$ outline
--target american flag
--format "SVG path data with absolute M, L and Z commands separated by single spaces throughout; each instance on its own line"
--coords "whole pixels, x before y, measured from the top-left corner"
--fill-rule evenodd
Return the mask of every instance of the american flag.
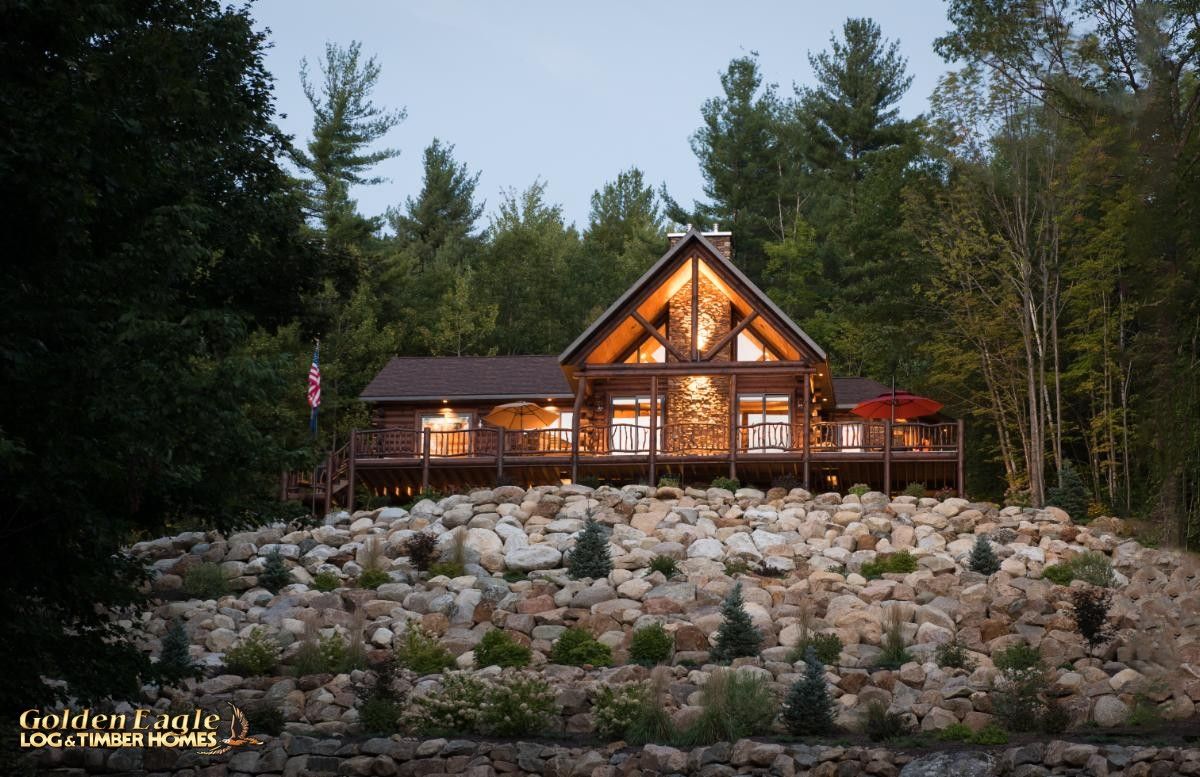
M 318 409 L 321 403 L 321 378 L 319 364 L 319 342 L 315 347 L 313 357 L 308 376 L 307 400 L 311 409 L 310 426 L 311 431 L 315 434 L 317 430 Z

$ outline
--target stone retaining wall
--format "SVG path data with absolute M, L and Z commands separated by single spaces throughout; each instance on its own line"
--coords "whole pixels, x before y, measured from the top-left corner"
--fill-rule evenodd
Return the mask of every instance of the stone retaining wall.
M 622 748 L 619 743 L 605 747 L 575 747 L 537 742 L 494 742 L 438 739 L 378 738 L 354 742 L 285 735 L 262 746 L 217 758 L 163 749 L 103 751 L 62 750 L 43 753 L 38 773 L 52 775 L 157 775 L 163 777 L 239 777 L 243 775 L 281 775 L 285 777 L 315 777 L 326 775 L 429 777 L 436 775 L 464 775 L 471 777 L 524 774 L 552 777 L 627 777 L 678 774 L 718 777 L 747 774 L 787 777 L 850 777 L 854 775 L 878 775 L 882 777 L 965 777 L 1067 775 L 1098 777 L 1163 777 L 1200 774 L 1200 748 L 1099 745 L 1055 741 L 1002 748 L 910 754 L 879 747 L 850 747 L 771 743 L 743 740 L 687 750 L 654 745 L 637 748 Z

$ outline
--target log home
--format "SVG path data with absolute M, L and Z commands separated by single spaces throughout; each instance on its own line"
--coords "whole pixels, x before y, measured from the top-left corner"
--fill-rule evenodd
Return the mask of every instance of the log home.
M 731 262 L 731 234 L 693 230 L 671 235 L 669 251 L 560 354 L 481 357 L 394 357 L 360 395 L 373 409 L 371 428 L 354 431 L 349 442 L 323 467 L 318 488 L 330 500 L 352 506 L 354 483 L 376 494 L 405 495 L 424 487 L 462 488 L 508 482 L 524 485 L 596 479 L 610 483 L 657 482 L 661 476 L 676 475 L 686 483 L 726 476 L 764 485 L 784 475 L 814 490 L 845 489 L 856 482 L 893 492 L 917 481 L 931 488 L 963 489 L 963 424 L 941 416 L 868 420 L 849 412 L 856 404 L 892 390 L 869 378 L 832 376 L 825 352 Z M 483 418 L 500 403 L 531 402 L 550 410 L 551 421 L 536 429 L 514 430 L 489 425 Z

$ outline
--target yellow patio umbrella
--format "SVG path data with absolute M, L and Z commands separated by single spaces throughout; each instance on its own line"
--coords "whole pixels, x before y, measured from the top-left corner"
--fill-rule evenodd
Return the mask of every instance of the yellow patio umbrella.
M 531 402 L 515 402 L 498 405 L 483 418 L 493 425 L 510 430 L 528 430 L 544 428 L 557 419 L 560 415 L 557 411 L 541 407 Z

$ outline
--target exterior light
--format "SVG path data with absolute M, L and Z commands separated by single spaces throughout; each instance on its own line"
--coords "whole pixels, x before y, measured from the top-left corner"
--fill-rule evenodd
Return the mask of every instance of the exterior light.
M 448 404 L 448 399 L 443 399 L 442 402 L 444 404 Z

